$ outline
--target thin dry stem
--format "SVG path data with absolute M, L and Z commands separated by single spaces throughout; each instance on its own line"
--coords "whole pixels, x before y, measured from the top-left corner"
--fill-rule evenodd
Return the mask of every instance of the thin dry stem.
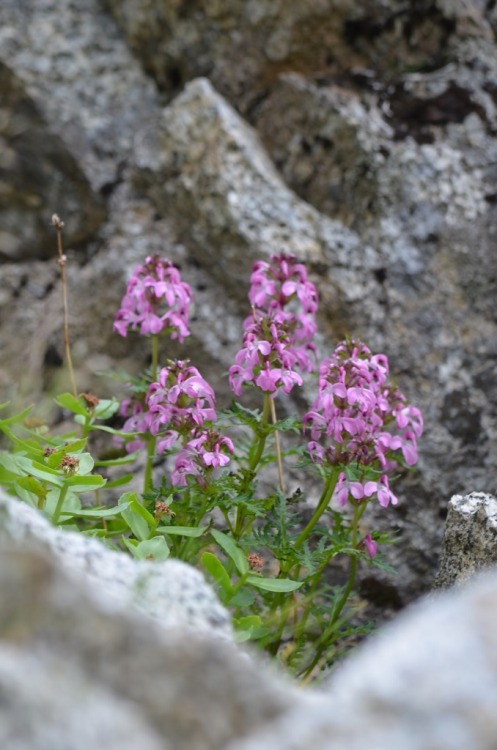
M 279 482 L 281 492 L 285 492 L 282 461 L 279 434 L 277 430 L 274 433 L 276 454 Z M 276 412 L 275 408 L 274 399 L 270 398 L 271 411 L 271 415 L 273 424 L 276 424 Z
M 67 283 L 65 270 L 65 266 L 67 258 L 63 252 L 62 239 L 62 230 L 64 226 L 64 222 L 59 218 L 57 214 L 52 215 L 52 224 L 56 230 L 57 235 L 58 263 L 60 269 L 62 285 L 63 297 L 64 323 L 64 336 L 66 360 L 73 393 L 77 399 L 77 389 L 72 360 L 70 346 L 68 315 L 68 304 Z

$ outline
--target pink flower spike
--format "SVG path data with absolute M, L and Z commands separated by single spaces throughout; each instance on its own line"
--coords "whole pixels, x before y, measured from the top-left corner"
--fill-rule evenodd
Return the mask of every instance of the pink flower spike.
M 129 282 L 114 322 L 114 329 L 120 336 L 126 336 L 129 329 L 138 330 L 143 335 L 155 335 L 167 330 L 171 337 L 182 342 L 185 337 L 189 335 L 188 322 L 188 310 L 192 297 L 191 289 L 186 283 L 182 282 L 178 271 L 169 260 L 154 256 L 148 256 L 144 264 L 135 268 Z

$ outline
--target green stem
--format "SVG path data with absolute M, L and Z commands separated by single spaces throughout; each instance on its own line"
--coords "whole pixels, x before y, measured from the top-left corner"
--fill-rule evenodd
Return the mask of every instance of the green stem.
M 267 423 L 270 410 L 270 396 L 264 393 L 263 413 L 262 411 L 261 422 L 259 428 L 255 434 L 253 442 L 249 452 L 250 461 L 249 459 L 248 471 L 253 475 L 263 455 L 264 450 L 267 437 Z M 239 506 L 237 509 L 234 527 L 234 534 L 235 538 L 239 538 L 243 530 L 243 524 L 245 516 L 245 512 L 243 507 Z
M 153 465 L 157 440 L 157 436 L 148 433 L 146 439 L 147 459 L 145 468 L 143 490 L 143 494 L 145 494 L 153 489 L 153 483 L 152 479 Z M 159 339 L 158 335 L 152 335 L 151 340 L 152 357 L 151 362 L 151 382 L 157 382 L 158 364 L 158 345 Z
M 328 480 L 324 488 L 316 508 L 311 518 L 306 526 L 299 535 L 293 546 L 294 549 L 300 549 L 308 538 L 328 506 L 337 482 L 340 471 L 340 467 L 335 467 Z M 294 564 L 288 566 L 282 565 L 280 575 L 287 575 Z
M 152 335 L 151 340 L 152 353 L 151 368 L 151 382 L 157 382 L 158 365 L 159 343 L 159 339 L 158 335 Z
M 346 586 L 341 596 L 334 609 L 327 627 L 320 638 L 320 644 L 312 661 L 303 674 L 304 679 L 310 675 L 319 662 L 328 647 L 330 638 L 332 637 L 338 619 L 343 610 L 354 587 L 357 572 L 358 562 L 358 558 L 355 555 L 351 557 L 349 576 Z M 359 521 L 368 503 L 354 506 L 354 514 L 352 524 L 351 545 L 353 549 L 357 548 L 358 541 L 357 536 Z
M 55 526 L 59 519 L 62 509 L 65 498 L 67 494 L 68 489 L 68 485 L 64 484 L 61 489 L 57 503 L 54 513 L 52 517 L 52 522 Z
M 209 501 L 209 498 L 208 483 L 202 495 L 203 499 L 193 525 L 195 527 L 199 526 L 206 512 Z M 178 558 L 188 563 L 188 553 L 194 540 L 193 538 L 187 537 L 184 544 L 182 545 L 178 554 Z
M 328 506 L 337 482 L 340 471 L 340 467 L 335 467 L 328 480 L 324 488 L 316 508 L 310 520 L 297 539 L 294 545 L 293 549 L 300 549 L 309 536 Z M 270 648 L 270 652 L 275 655 L 279 648 L 282 636 L 288 620 L 289 612 L 283 612 L 279 627 L 274 640 Z M 289 575 L 294 563 L 288 565 L 282 564 L 280 568 L 280 577 Z M 284 597 L 281 593 L 276 599 L 275 608 L 281 607 Z M 299 571 L 297 565 L 293 577 L 297 576 Z

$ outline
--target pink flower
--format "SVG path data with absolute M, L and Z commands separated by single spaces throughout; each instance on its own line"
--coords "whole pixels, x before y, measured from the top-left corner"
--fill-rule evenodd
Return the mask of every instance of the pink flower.
M 340 475 L 335 491 L 338 504 L 345 505 L 350 497 L 354 500 L 367 500 L 375 494 L 383 507 L 397 503 L 397 499 L 390 489 L 387 475 L 403 460 L 409 467 L 417 462 L 417 438 L 422 434 L 423 422 L 419 409 L 407 403 L 404 395 L 397 389 L 392 389 L 388 383 L 389 366 L 386 356 L 382 354 L 373 355 L 366 345 L 356 341 L 344 341 L 337 346 L 334 353 L 320 365 L 318 396 L 303 421 L 304 429 L 310 433 L 309 454 L 314 462 L 335 465 L 353 465 L 364 477 L 381 475 L 379 481 L 352 482 L 346 480 L 344 473 Z
M 150 385 L 146 397 L 146 401 L 150 414 L 150 429 L 153 434 L 158 434 L 161 428 L 172 429 L 183 434 L 188 434 L 194 429 L 203 425 L 205 421 L 215 421 L 217 417 L 215 409 L 215 397 L 213 389 L 201 376 L 197 368 L 190 366 L 188 361 L 177 360 L 168 362 L 168 367 L 161 369 L 158 381 Z
M 128 283 L 127 288 L 114 322 L 114 330 L 122 336 L 127 336 L 128 329 L 137 330 L 143 335 L 150 335 L 168 332 L 173 339 L 177 339 L 181 342 L 189 335 L 188 322 L 188 310 L 192 297 L 191 287 L 181 280 L 179 272 L 169 260 L 153 256 L 147 256 L 144 265 L 136 267 Z
M 200 486 L 205 487 L 207 472 L 213 469 L 226 466 L 230 460 L 230 456 L 234 451 L 233 443 L 229 438 L 220 435 L 217 431 L 211 429 L 200 433 L 190 439 L 176 457 L 175 465 L 171 477 L 172 484 L 176 486 L 187 486 L 189 477 L 193 477 Z
M 271 317 L 264 317 L 252 321 L 251 325 L 245 329 L 243 341 L 244 347 L 236 354 L 235 363 L 229 370 L 229 380 L 231 388 L 237 396 L 241 395 L 243 384 L 248 383 L 256 387 L 262 392 L 276 395 L 280 390 L 288 394 L 295 385 L 302 385 L 302 378 L 294 369 L 297 363 L 297 359 L 289 340 L 286 328 Z
M 294 255 L 271 255 L 270 261 L 259 261 L 254 264 L 249 295 L 250 302 L 254 306 L 256 319 L 267 316 L 278 323 L 285 326 L 289 342 L 298 365 L 302 371 L 306 372 L 314 369 L 315 347 L 312 341 L 317 329 L 316 314 L 318 305 L 316 288 L 307 278 L 307 272 L 304 265 L 297 263 Z M 248 317 L 244 324 L 245 329 L 250 328 L 254 319 Z

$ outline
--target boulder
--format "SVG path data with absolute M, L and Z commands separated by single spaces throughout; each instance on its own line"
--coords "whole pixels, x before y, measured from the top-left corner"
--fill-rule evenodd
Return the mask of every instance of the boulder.
M 436 588 L 443 588 L 466 581 L 481 569 L 497 564 L 497 499 L 488 493 L 474 492 L 465 496 L 455 495 L 450 499 L 441 553 L 439 570 L 434 583 Z
M 497 733 L 495 702 L 497 698 L 497 645 L 495 623 L 497 612 L 497 574 L 495 568 L 491 573 L 454 592 L 422 601 L 404 611 L 394 622 L 385 627 L 330 676 L 321 694 L 315 696 L 315 703 L 293 709 L 247 739 L 229 744 L 229 750 L 251 750 L 269 746 L 272 750 L 337 749 L 359 750 L 366 745 L 371 750 L 467 750 L 493 750 Z
M 0 539 L 4 545 L 41 551 L 50 557 L 53 565 L 63 567 L 67 572 L 83 578 L 86 586 L 92 589 L 93 595 L 106 602 L 113 602 L 125 609 L 137 610 L 156 621 L 164 628 L 181 627 L 214 632 L 225 638 L 231 638 L 231 627 L 229 615 L 219 602 L 199 571 L 177 560 L 169 559 L 163 562 L 133 560 L 128 554 L 107 548 L 100 540 L 89 538 L 78 532 L 55 528 L 34 508 L 0 492 Z
M 173 628 L 144 615 L 128 603 L 101 595 L 95 582 L 66 570 L 62 560 L 30 548 L 27 540 L 12 547 L 3 541 L 0 553 L 0 686 L 1 704 L 0 739 L 5 739 L 4 746 L 18 750 L 79 750 L 88 747 L 142 747 L 146 750 L 212 750 L 223 747 L 231 739 L 242 737 L 295 703 L 298 693 L 270 676 L 263 680 L 259 668 L 229 642 L 195 632 L 177 621 Z M 164 589 L 156 595 L 168 597 Z
M 211 628 L 191 628 L 189 618 L 155 618 L 128 598 L 112 596 L 96 575 L 87 574 L 93 560 L 100 567 L 108 560 L 89 545 L 86 563 L 74 564 L 69 541 L 76 543 L 72 534 L 52 529 L 52 546 L 40 542 L 44 519 L 34 520 L 35 511 L 9 499 L 2 503 L 2 531 L 0 560 L 0 741 L 14 750 L 82 750 L 86 747 L 139 747 L 148 750 L 249 750 L 264 747 L 280 750 L 364 748 L 365 737 L 371 750 L 467 750 L 494 750 L 497 733 L 497 647 L 495 625 L 497 605 L 497 574 L 494 570 L 446 593 L 434 594 L 408 608 L 327 675 L 319 688 L 300 688 L 278 675 L 255 655 L 246 653 Z M 158 611 L 172 598 L 165 588 L 156 590 Z M 112 566 L 105 576 L 115 576 L 119 585 L 119 570 Z M 18 532 L 12 527 L 18 517 Z

